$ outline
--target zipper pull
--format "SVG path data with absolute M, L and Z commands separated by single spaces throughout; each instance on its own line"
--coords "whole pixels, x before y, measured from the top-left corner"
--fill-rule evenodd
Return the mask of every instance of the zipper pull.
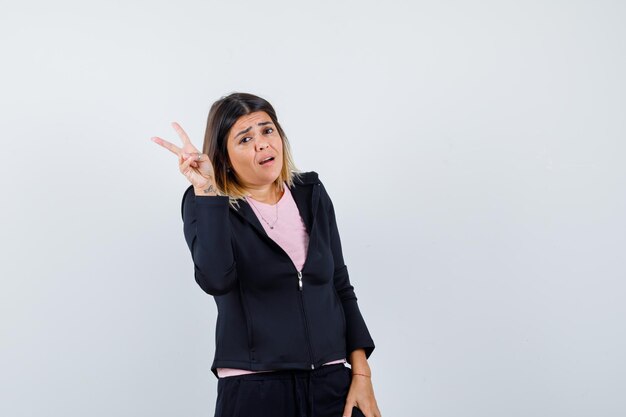
M 302 275 L 301 271 L 298 271 L 299 288 L 300 291 L 302 291 Z

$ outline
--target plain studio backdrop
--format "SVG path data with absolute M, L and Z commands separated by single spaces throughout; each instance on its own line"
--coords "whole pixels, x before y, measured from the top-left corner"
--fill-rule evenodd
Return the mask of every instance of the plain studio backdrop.
M 626 219 L 626 123 L 626 6 L 620 1 L 504 1 L 268 2 L 154 1 L 37 2 L 3 5 L 0 25 L 2 59 L 0 84 L 2 259 L 0 263 L 0 413 L 3 417 L 50 416 L 69 417 L 204 416 L 213 415 L 217 380 L 209 371 L 214 352 L 216 304 L 194 281 L 192 260 L 183 235 L 180 205 L 187 181 L 178 170 L 176 156 L 149 140 L 156 135 L 180 143 L 169 122 L 178 121 L 200 149 L 210 103 L 234 91 L 252 92 L 274 104 L 301 170 L 318 172 L 334 202 L 348 271 L 377 348 L 369 360 L 378 404 L 383 416 L 466 417 L 626 416 Z

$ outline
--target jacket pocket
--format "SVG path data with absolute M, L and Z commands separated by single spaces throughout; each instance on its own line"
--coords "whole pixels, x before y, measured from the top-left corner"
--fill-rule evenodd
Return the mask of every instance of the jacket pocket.
M 244 310 L 246 325 L 247 336 L 248 346 L 249 358 L 252 362 L 256 361 L 255 353 L 255 349 L 253 337 L 253 324 L 252 317 L 247 301 L 245 292 L 242 286 L 239 282 L 239 293 L 243 310 Z
M 341 310 L 343 329 L 344 334 L 346 334 L 347 333 L 345 311 L 337 290 L 333 285 L 333 288 L 335 296 Z

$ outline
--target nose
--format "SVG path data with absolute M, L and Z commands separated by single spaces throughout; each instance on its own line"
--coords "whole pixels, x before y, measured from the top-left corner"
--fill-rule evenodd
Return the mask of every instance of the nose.
M 259 141 L 257 143 L 257 150 L 260 151 L 261 151 L 269 147 L 269 144 L 267 142 L 263 142 Z

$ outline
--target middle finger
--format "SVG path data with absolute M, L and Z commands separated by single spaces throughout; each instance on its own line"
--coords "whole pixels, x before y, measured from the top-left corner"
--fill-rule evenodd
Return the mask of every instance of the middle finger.
M 181 139 L 183 143 L 183 145 L 189 145 L 193 146 L 188 136 L 181 126 L 176 122 L 172 122 L 171 124 L 178 134 Z

